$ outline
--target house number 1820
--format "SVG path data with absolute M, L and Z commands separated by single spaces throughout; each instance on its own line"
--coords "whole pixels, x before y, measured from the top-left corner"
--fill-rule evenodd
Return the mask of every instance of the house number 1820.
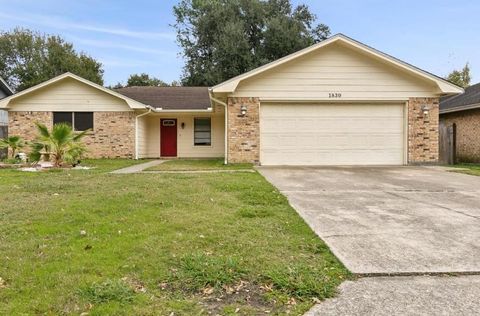
M 329 93 L 329 98 L 341 98 L 342 96 L 342 94 L 340 93 Z

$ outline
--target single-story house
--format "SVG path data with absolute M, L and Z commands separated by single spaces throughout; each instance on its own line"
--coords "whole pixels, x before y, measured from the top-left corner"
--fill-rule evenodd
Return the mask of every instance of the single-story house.
M 145 158 L 170 157 L 224 157 L 227 162 L 249 162 L 265 165 L 397 165 L 438 162 L 439 97 L 462 93 L 463 89 L 445 80 L 356 41 L 340 33 L 326 40 L 212 87 L 134 87 L 116 90 L 107 89 L 72 74 L 67 73 L 0 101 L 0 108 L 8 109 L 10 116 L 10 131 L 31 140 L 35 135 L 34 121 L 39 121 L 51 126 L 55 122 L 70 122 L 76 130 L 93 129 L 86 139 L 91 156 Z
M 461 162 L 480 162 L 480 83 L 467 87 L 463 94 L 442 98 L 440 104 L 440 121 L 447 126 L 455 126 L 456 161 Z

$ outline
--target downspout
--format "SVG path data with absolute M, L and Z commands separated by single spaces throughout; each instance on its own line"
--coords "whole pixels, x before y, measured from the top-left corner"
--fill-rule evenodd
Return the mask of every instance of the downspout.
M 228 114 L 227 116 L 228 107 L 226 103 L 220 100 L 213 97 L 210 89 L 209 93 L 210 99 L 215 102 L 219 104 L 224 106 L 225 110 L 224 111 L 225 119 L 224 141 L 225 145 L 224 152 L 224 164 L 227 165 L 228 163 L 228 134 L 227 136 L 228 130 Z
M 140 114 L 135 117 L 135 158 L 136 160 L 140 159 L 138 157 L 138 118 L 139 118 L 148 114 L 152 112 L 152 108 L 151 107 L 147 105 L 145 108 L 149 110 L 148 111 L 144 113 Z

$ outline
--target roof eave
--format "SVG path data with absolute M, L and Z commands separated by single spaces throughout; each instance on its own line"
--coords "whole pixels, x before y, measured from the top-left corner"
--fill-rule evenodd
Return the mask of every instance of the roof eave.
M 14 94 L 14 92 L 12 88 L 8 85 L 4 79 L 0 77 L 0 86 L 1 86 L 5 89 L 3 89 L 7 94 L 9 96 Z
M 469 110 L 476 109 L 480 108 L 480 103 L 476 103 L 474 104 L 467 105 L 461 106 L 459 106 L 447 109 L 440 109 L 439 113 L 442 114 L 446 114 L 456 112 L 464 111 Z

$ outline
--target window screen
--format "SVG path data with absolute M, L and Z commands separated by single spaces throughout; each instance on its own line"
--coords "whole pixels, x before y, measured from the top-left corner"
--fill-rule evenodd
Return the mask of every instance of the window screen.
M 194 145 L 197 146 L 210 146 L 211 144 L 211 119 L 209 118 L 195 118 L 194 121 Z
M 54 112 L 53 115 L 53 124 L 63 123 L 67 123 L 71 125 L 73 125 L 73 121 L 72 112 Z
M 93 112 L 75 112 L 74 115 L 74 129 L 77 131 L 84 131 L 89 129 L 93 129 Z

